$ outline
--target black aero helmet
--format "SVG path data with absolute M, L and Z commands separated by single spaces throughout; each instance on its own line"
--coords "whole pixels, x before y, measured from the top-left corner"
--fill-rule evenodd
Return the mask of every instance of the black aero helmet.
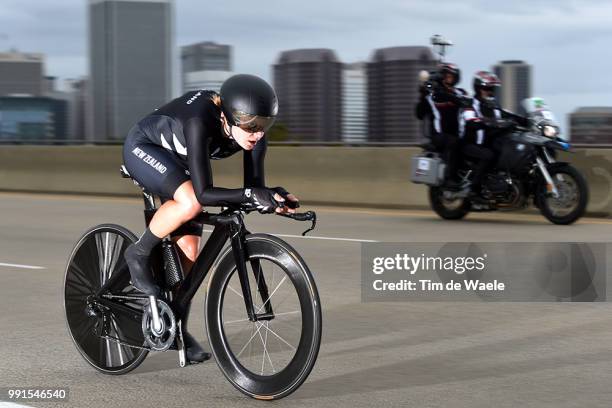
M 498 76 L 488 71 L 478 71 L 475 75 L 473 81 L 473 87 L 475 95 L 478 96 L 481 89 L 485 89 L 491 91 L 501 86 L 501 82 Z
M 444 74 L 450 74 L 454 75 L 455 79 L 452 85 L 455 85 L 460 82 L 461 72 L 457 65 L 452 63 L 443 63 L 438 66 L 438 72 L 441 83 L 444 79 Z
M 245 74 L 238 74 L 227 79 L 222 85 L 220 90 L 221 108 L 229 124 L 234 126 L 238 126 L 250 132 L 267 131 L 274 123 L 278 110 L 278 100 L 274 89 L 265 81 L 257 76 Z

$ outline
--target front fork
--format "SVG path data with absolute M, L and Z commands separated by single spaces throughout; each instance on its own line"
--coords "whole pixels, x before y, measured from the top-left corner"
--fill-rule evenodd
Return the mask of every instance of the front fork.
M 551 193 L 554 198 L 558 198 L 559 194 L 555 184 L 551 176 L 546 167 L 546 163 L 538 156 L 536 156 L 537 165 L 540 171 L 546 182 L 547 188 L 547 193 Z M 551 160 L 547 152 L 544 150 L 547 160 Z
M 247 266 L 246 264 L 247 258 L 246 242 L 245 237 L 248 232 L 244 227 L 241 217 L 236 217 L 240 219 L 230 225 L 230 237 L 233 255 L 236 262 L 237 270 L 241 285 L 242 292 L 248 319 L 253 322 L 263 320 L 270 320 L 274 318 L 272 306 L 269 297 L 269 292 L 259 260 L 254 260 L 250 261 L 258 291 L 264 304 L 259 310 L 255 310 L 251 292 Z M 263 307 L 265 313 L 259 313 Z

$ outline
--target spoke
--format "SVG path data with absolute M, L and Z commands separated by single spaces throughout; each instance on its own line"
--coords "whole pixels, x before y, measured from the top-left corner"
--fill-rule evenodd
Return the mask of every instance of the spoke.
M 259 313 L 271 299 L 277 291 L 287 278 L 287 276 L 284 276 L 283 278 L 276 287 L 273 291 L 269 296 L 268 298 L 256 312 L 257 313 Z
M 275 373 L 276 373 L 276 371 L 269 354 L 267 347 L 266 346 L 265 350 L 267 357 L 268 355 L 268 360 L 272 368 L 272 372 Z M 266 333 L 266 343 L 267 345 L 268 332 L 267 330 Z M 266 322 L 266 329 L 268 329 L 269 323 L 270 322 Z
M 286 321 L 278 320 L 274 319 L 274 325 L 277 326 L 282 326 L 283 330 L 287 330 L 288 329 L 297 334 L 298 337 L 300 337 L 302 332 L 301 329 L 301 319 L 299 323 L 300 324 L 291 324 L 291 321 Z
M 268 327 L 266 327 L 267 332 L 268 331 L 291 348 L 291 349 L 295 350 L 297 349 L 293 346 L 271 329 Z
M 232 324 L 236 323 L 249 321 L 249 319 L 247 318 L 243 319 L 235 320 L 224 322 L 224 324 Z
M 262 358 L 261 375 L 263 375 L 265 366 L 266 348 L 266 343 L 260 331 L 259 336 L 263 347 Z M 266 335 L 267 337 L 267 333 L 266 331 Z
M 243 295 L 235 290 L 235 289 L 232 288 L 231 285 L 228 284 L 228 289 L 229 289 L 241 298 L 243 298 Z
M 274 367 L 267 351 L 267 343 L 268 331 L 266 331 L 265 336 L 265 340 L 260 331 L 259 336 L 263 346 L 262 361 L 261 375 L 263 375 L 265 366 L 266 355 L 267 356 L 273 371 L 274 372 L 275 372 Z M 267 322 L 262 324 L 267 326 Z
M 293 294 L 295 294 L 295 291 L 288 291 L 288 293 L 279 301 L 274 303 L 274 310 L 280 310 L 280 307 L 288 298 L 292 297 Z M 276 312 L 275 315 L 278 315 Z
M 257 329 L 251 336 L 247 341 L 247 342 L 242 348 L 236 356 L 237 357 L 239 357 L 246 348 L 252 341 L 259 332 L 263 326 L 263 324 L 262 324 L 258 326 Z M 256 327 L 258 323 L 259 322 L 255 322 Z
M 286 315 L 293 314 L 301 313 L 301 311 L 297 310 L 295 311 L 290 312 L 274 313 L 274 317 Z
M 274 317 L 292 314 L 302 313 L 298 310 L 295 311 L 278 313 L 274 313 Z M 236 323 L 249 321 L 248 317 L 244 319 L 241 319 L 224 322 L 224 324 L 232 324 Z
M 249 361 L 252 362 L 253 356 L 253 345 L 252 341 L 251 341 L 248 348 L 249 350 Z M 256 324 L 251 324 L 251 335 L 256 334 L 255 330 Z
M 251 328 L 251 334 L 253 334 L 253 327 L 255 327 L 251 324 L 252 325 L 246 325 L 235 333 L 231 335 L 232 336 L 228 338 L 228 343 L 230 344 L 244 332 L 249 328 Z

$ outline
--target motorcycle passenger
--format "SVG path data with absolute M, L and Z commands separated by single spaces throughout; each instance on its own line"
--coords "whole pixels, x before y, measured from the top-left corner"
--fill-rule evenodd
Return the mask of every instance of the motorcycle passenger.
M 446 177 L 445 177 L 447 185 L 454 185 L 458 183 L 452 179 L 456 176 L 460 151 L 459 136 L 460 110 L 466 99 L 467 92 L 456 86 L 460 80 L 460 70 L 455 64 L 445 63 L 439 65 L 435 79 L 420 87 L 420 99 L 416 108 L 416 117 L 421 120 L 426 119 L 426 132 L 430 137 L 433 145 L 442 153 L 442 157 L 447 164 Z
M 499 107 L 495 99 L 495 91 L 501 86 L 501 82 L 495 74 L 487 71 L 478 71 L 475 75 L 473 81 L 474 99 L 471 107 L 466 107 L 462 113 L 462 152 L 467 156 L 477 160 L 477 164 L 473 171 L 471 190 L 474 195 L 480 195 L 482 187 L 482 180 L 486 171 L 493 163 L 496 157 L 494 146 L 496 136 L 505 133 L 516 125 L 528 126 L 528 119 L 504 110 Z
M 150 192 L 161 197 L 163 202 L 152 218 L 148 227 L 138 241 L 126 248 L 125 255 L 133 286 L 147 295 L 158 295 L 160 291 L 153 278 L 149 263 L 150 254 L 166 235 L 171 235 L 178 245 L 184 271 L 188 273 L 197 256 L 202 230 L 201 226 L 185 228 L 185 224 L 202 212 L 204 206 L 240 205 L 266 213 L 294 213 L 299 200 L 281 187 L 267 189 L 264 178 L 264 159 L 267 145 L 265 133 L 274 123 L 278 108 L 277 97 L 273 88 L 262 79 L 251 75 L 234 75 L 224 82 L 219 93 L 203 90 L 189 92 L 159 108 L 138 122 L 129 132 L 123 149 L 124 164 L 131 176 Z M 223 159 L 238 152 L 243 150 L 244 188 L 230 189 L 213 186 L 211 159 Z M 187 358 L 190 362 L 201 362 L 210 357 L 187 331 L 187 320 L 189 313 L 188 308 L 183 319 L 184 335 Z

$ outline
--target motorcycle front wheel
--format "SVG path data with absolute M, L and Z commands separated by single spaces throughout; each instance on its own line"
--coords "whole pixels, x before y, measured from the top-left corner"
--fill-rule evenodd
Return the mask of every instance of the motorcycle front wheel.
M 550 222 L 560 225 L 565 225 L 572 224 L 584 215 L 588 201 L 588 185 L 581 173 L 572 166 L 566 163 L 550 166 L 548 170 L 558 192 L 558 198 L 548 192 L 546 181 L 541 182 L 538 189 L 538 206 L 541 212 Z

